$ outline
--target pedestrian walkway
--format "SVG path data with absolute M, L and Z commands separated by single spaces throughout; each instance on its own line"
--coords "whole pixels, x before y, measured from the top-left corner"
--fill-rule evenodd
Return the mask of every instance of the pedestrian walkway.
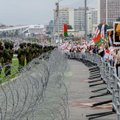
M 68 60 L 68 65 L 69 67 L 66 73 L 65 74 L 65 82 L 68 89 L 69 99 L 68 97 L 69 101 L 70 117 L 70 119 L 68 120 L 89 120 L 86 117 L 87 114 L 90 114 L 102 112 L 106 112 L 111 110 L 112 106 L 111 104 L 102 106 L 96 108 L 92 108 L 90 107 L 92 104 L 102 100 L 106 100 L 108 98 L 112 99 L 111 98 L 111 96 L 107 96 L 100 98 L 90 99 L 88 98 L 94 94 L 90 91 L 95 89 L 98 88 L 102 87 L 100 86 L 92 88 L 89 88 L 88 77 L 89 79 L 89 71 L 87 67 L 82 63 L 78 61 L 74 60 Z M 94 120 L 114 120 L 116 119 L 116 115 L 111 115 L 109 116 L 96 119 Z

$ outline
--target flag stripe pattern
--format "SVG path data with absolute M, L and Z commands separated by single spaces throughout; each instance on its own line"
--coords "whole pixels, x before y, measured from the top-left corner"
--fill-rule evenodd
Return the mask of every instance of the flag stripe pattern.
M 64 24 L 64 37 L 68 37 L 68 25 L 66 24 Z

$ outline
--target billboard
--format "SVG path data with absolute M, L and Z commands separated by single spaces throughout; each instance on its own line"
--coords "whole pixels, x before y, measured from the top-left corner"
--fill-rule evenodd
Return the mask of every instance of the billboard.
M 119 45 L 120 47 L 120 22 L 114 22 L 113 25 L 114 29 L 113 27 L 114 30 L 113 31 L 113 44 L 115 45 Z

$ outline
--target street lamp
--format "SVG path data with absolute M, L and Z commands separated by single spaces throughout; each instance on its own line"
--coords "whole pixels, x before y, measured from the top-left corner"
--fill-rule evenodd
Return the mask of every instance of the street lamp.
M 60 24 L 59 26 L 60 22 L 60 16 L 59 3 L 63 0 L 58 0 L 58 2 L 56 4 L 57 11 L 56 9 L 57 13 L 57 18 L 58 30 L 58 40 L 60 44 Z

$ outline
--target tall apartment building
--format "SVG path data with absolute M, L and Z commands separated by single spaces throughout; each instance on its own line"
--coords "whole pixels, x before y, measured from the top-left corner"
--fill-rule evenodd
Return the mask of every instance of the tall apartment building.
M 75 31 L 85 31 L 85 16 L 84 18 L 85 14 L 85 9 L 83 8 L 77 8 L 79 9 L 74 9 L 74 27 Z
M 87 12 L 87 30 L 88 34 L 93 32 L 94 30 L 95 32 L 95 29 L 98 24 L 98 10 L 93 8 L 91 10 L 90 8 Z
M 47 33 L 52 35 L 53 34 L 54 26 L 54 22 L 55 21 L 51 20 L 50 21 L 46 28 L 47 32 Z
M 117 18 L 120 17 L 120 0 L 99 0 L 100 6 L 100 15 L 99 13 L 100 17 L 100 21 L 103 22 L 101 21 L 106 21 L 107 19 L 108 24 L 112 24 L 115 20 L 116 21 Z
M 63 25 L 64 23 L 69 24 L 69 8 L 61 8 L 59 11 L 59 17 L 58 19 L 57 13 L 54 9 L 54 19 L 55 31 L 57 32 L 61 30 L 63 30 Z M 59 23 L 59 27 L 58 25 Z
M 82 7 L 76 9 L 70 8 L 61 8 L 59 11 L 59 21 L 58 20 L 56 15 L 57 15 L 55 10 L 54 13 L 55 29 L 56 33 L 58 30 L 59 29 L 61 32 L 63 29 L 63 24 L 65 24 L 65 23 L 71 26 L 73 27 L 71 28 L 75 29 L 73 30 L 77 32 L 81 31 L 85 31 L 85 9 Z M 88 9 L 87 16 L 91 19 L 87 19 L 88 28 L 91 28 L 87 31 L 91 31 L 94 29 L 89 27 L 91 24 L 91 27 L 94 27 L 94 25 L 98 24 L 97 10 L 95 9 Z M 59 23 L 59 27 L 58 28 L 58 23 Z
M 54 10 L 54 15 L 55 27 L 55 31 L 58 31 L 58 28 L 59 30 L 63 30 L 63 24 L 65 23 L 71 25 L 75 32 L 76 31 L 84 31 L 85 27 L 85 19 L 84 21 L 85 17 L 84 19 L 85 9 L 83 8 L 74 9 L 72 8 L 61 8 L 59 11 L 59 20 L 58 22 L 57 16 L 56 10 L 55 12 Z M 59 23 L 59 29 L 58 27 L 58 23 Z

